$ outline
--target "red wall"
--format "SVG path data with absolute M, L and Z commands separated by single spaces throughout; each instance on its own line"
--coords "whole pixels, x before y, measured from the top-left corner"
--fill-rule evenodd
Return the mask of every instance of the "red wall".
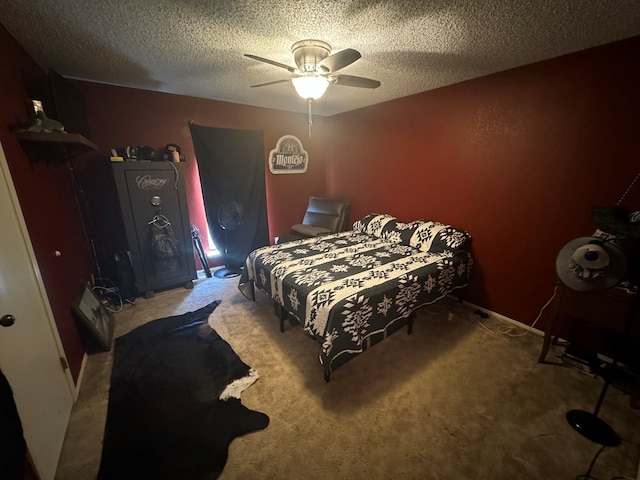
M 640 169 L 640 37 L 347 113 L 330 119 L 330 146 L 327 187 L 330 196 L 346 196 L 352 200 L 352 219 L 372 212 L 390 213 L 406 221 L 421 218 L 440 221 L 463 227 L 472 234 L 476 268 L 467 300 L 530 325 L 553 292 L 555 283 L 555 257 L 559 249 L 574 237 L 591 235 L 595 229 L 588 216 L 593 206 L 614 206 Z M 623 202 L 632 210 L 640 210 L 640 181 Z
M 9 166 L 40 270 L 73 378 L 77 380 L 84 353 L 84 347 L 71 307 L 80 289 L 81 283 L 90 279 L 93 265 L 84 233 L 72 186 L 70 172 L 65 161 L 53 153 L 38 160 L 29 157 L 13 135 L 12 130 L 29 124 L 28 99 L 43 99 L 46 112 L 49 92 L 46 75 L 0 25 L 0 62 L 3 66 L 0 83 L 0 139 Z M 54 255 L 56 250 L 61 252 L 61 256 Z
M 84 82 L 76 82 L 82 91 L 89 115 L 92 140 L 99 145 L 100 151 L 108 156 L 110 148 L 131 145 L 150 145 L 160 154 L 168 143 L 179 144 L 185 157 L 186 181 L 191 222 L 200 229 L 205 246 L 206 223 L 197 167 L 189 126 L 190 121 L 198 125 L 227 128 L 264 130 L 267 204 L 271 242 L 274 237 L 288 233 L 290 226 L 301 221 L 310 195 L 324 196 L 325 186 L 325 150 L 322 140 L 323 126 L 327 119 L 315 118 L 313 137 L 308 136 L 308 117 L 304 115 L 197 98 Z M 269 172 L 267 160 L 270 150 L 275 148 L 277 140 L 285 134 L 291 134 L 298 137 L 309 154 L 309 166 L 306 174 L 273 175 Z

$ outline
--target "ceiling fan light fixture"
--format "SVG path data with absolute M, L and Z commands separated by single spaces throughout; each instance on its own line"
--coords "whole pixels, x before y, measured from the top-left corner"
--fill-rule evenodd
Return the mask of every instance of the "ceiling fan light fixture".
M 299 96 L 306 100 L 316 100 L 322 97 L 327 89 L 329 84 L 327 77 L 317 75 L 305 75 L 293 78 L 292 81 L 294 87 Z

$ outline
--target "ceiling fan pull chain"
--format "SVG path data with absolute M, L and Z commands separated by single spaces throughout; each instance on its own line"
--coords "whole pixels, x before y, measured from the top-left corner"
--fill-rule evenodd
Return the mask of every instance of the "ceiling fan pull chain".
M 618 205 L 619 206 L 622 201 L 626 196 L 628 193 L 632 188 L 640 176 L 640 172 L 638 172 L 638 173 L 626 190 L 623 194 L 618 201 L 616 205 Z
M 308 134 L 310 138 L 312 135 L 312 113 L 311 108 L 312 100 L 313 99 L 309 98 L 308 103 L 308 109 L 309 125 L 309 129 Z

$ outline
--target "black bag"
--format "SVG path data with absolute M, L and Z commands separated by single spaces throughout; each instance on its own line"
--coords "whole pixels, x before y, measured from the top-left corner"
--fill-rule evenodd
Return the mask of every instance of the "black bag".
M 150 236 L 151 250 L 154 257 L 159 260 L 166 260 L 174 258 L 178 255 L 178 241 L 170 224 L 163 226 L 159 226 L 154 223 L 150 223 Z

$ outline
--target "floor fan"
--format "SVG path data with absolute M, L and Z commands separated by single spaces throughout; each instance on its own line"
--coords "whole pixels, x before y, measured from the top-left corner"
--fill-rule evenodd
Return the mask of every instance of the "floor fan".
M 242 225 L 243 209 L 240 203 L 236 201 L 228 201 L 221 204 L 218 213 L 218 222 L 224 233 L 225 245 L 224 251 L 225 267 L 215 271 L 214 275 L 218 278 L 228 278 L 240 275 L 241 271 L 241 266 L 234 266 L 230 264 L 228 250 L 229 232 L 236 230 Z

